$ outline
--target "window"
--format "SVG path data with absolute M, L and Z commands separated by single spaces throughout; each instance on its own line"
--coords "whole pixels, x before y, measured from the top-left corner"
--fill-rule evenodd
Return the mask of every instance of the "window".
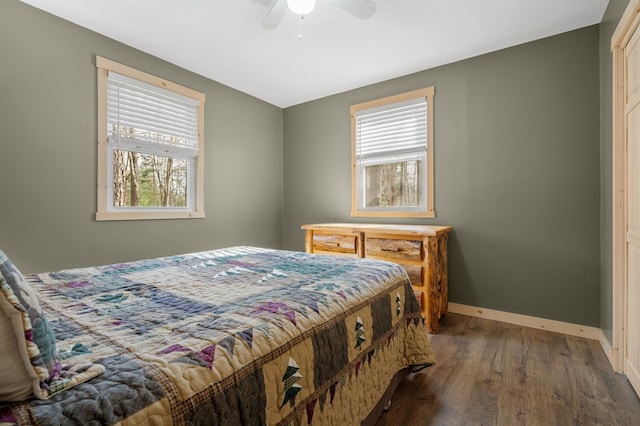
M 423 89 L 351 106 L 352 140 L 352 216 L 375 217 L 435 217 L 433 202 L 433 105 L 434 87 Z
M 98 70 L 98 201 L 97 220 L 165 219 L 178 218 L 204 218 L 204 155 L 203 150 L 204 94 L 97 56 L 96 63 Z

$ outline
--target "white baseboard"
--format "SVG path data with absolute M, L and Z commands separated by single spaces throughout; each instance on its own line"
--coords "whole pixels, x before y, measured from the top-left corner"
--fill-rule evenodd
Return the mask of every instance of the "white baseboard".
M 623 374 L 623 366 L 618 354 L 617 349 L 614 348 L 602 330 L 600 330 L 600 336 L 599 340 L 602 348 L 606 355 L 615 372 Z
M 605 349 L 604 342 L 609 343 L 601 329 L 594 327 L 586 326 L 553 320 L 482 308 L 449 302 L 448 305 L 449 312 L 498 321 L 522 326 L 534 328 L 596 340 L 600 341 L 608 357 L 613 353 L 609 344 L 609 350 Z

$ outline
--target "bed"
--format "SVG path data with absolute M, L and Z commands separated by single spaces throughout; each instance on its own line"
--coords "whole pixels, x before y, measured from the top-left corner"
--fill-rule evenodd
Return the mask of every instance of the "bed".
M 5 316 L 22 321 L 15 346 L 26 345 L 30 397 L 24 402 L 18 397 L 0 403 L 0 425 L 116 424 L 121 425 L 358 425 L 379 411 L 381 397 L 388 398 L 388 387 L 398 372 L 412 372 L 434 364 L 435 359 L 406 270 L 394 263 L 251 247 L 235 247 L 224 249 L 103 266 L 21 276 L 5 255 L 0 256 L 0 286 Z

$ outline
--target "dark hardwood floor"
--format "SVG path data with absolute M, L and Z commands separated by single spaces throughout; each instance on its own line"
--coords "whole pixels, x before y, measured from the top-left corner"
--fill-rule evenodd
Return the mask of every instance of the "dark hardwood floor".
M 598 341 L 461 315 L 448 313 L 443 320 L 440 334 L 430 336 L 437 358 L 437 365 L 424 370 L 403 381 L 392 399 L 391 409 L 379 418 L 376 426 L 422 425 L 640 425 L 640 401 L 625 377 L 614 372 Z

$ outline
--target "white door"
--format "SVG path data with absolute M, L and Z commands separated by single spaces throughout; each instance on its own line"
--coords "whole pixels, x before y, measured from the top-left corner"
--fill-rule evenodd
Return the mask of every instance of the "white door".
M 626 210 L 626 307 L 626 346 L 624 371 L 636 392 L 640 395 L 640 41 L 640 30 L 636 29 L 624 50 L 625 64 L 625 107 L 626 147 L 626 187 L 627 191 Z

